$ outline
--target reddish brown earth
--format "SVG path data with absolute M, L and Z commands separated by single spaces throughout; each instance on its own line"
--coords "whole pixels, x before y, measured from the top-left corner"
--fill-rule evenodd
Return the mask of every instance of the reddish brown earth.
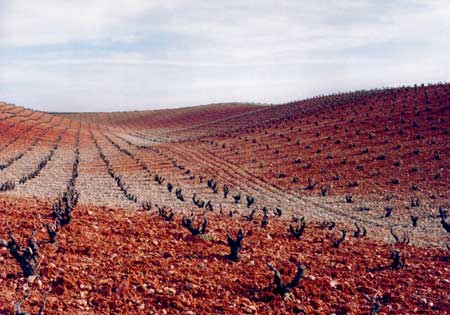
M 407 261 L 407 269 L 396 271 L 389 269 L 388 246 L 382 243 L 351 238 L 336 250 L 331 247 L 332 232 L 321 229 L 312 223 L 300 241 L 289 235 L 286 220 L 273 220 L 267 228 L 260 227 L 259 222 L 249 223 L 225 218 L 216 214 L 208 214 L 209 228 L 204 239 L 193 237 L 180 227 L 178 213 L 174 222 L 166 222 L 154 214 L 118 209 L 79 206 L 74 214 L 76 218 L 61 234 L 57 245 L 42 245 L 41 277 L 33 285 L 36 291 L 25 305 L 37 313 L 41 298 L 40 293 L 50 286 L 51 290 L 48 300 L 48 314 L 161 314 L 185 314 L 190 311 L 196 314 L 283 314 L 290 313 L 325 314 L 368 314 L 372 305 L 364 297 L 363 293 L 370 295 L 379 294 L 386 302 L 379 314 L 445 314 L 449 309 L 450 272 L 448 251 L 436 249 L 422 249 L 411 246 L 403 247 L 402 251 Z M 9 225 L 16 231 L 29 231 L 33 225 L 39 227 L 39 222 L 27 218 L 49 219 L 51 204 L 29 200 L 8 199 L 3 201 L 1 215 L 10 218 Z M 13 301 L 21 298 L 24 281 L 20 276 L 20 270 L 11 260 L 5 249 L 1 254 L 3 265 L 0 284 L 3 293 L 0 299 L 0 312 L 12 315 Z M 287 300 L 273 294 L 272 276 L 265 263 L 271 263 L 279 267 L 287 279 L 291 278 L 297 262 L 302 262 L 307 268 L 305 277 Z M 225 227 L 235 230 L 241 227 L 248 233 L 239 263 L 231 262 L 224 257 L 228 254 Z M 46 239 L 45 230 L 39 229 L 38 238 Z M 4 234 L 7 230 L 3 226 L 0 231 Z
M 13 105 L 0 103 L 0 184 L 15 183 L 14 187 L 0 193 L 0 239 L 8 239 L 7 228 L 11 228 L 24 245 L 34 226 L 40 244 L 39 277 L 25 280 L 18 265 L 5 247 L 0 247 L 0 313 L 13 314 L 15 304 L 30 292 L 23 305 L 24 310 L 37 315 L 44 292 L 48 291 L 46 314 L 333 314 L 369 314 L 373 304 L 366 297 L 376 297 L 382 307 L 377 314 L 450 314 L 450 237 L 440 223 L 439 206 L 450 215 L 450 122 L 450 84 L 367 91 L 326 96 L 275 106 L 224 104 L 169 110 L 114 113 L 56 114 L 37 112 Z M 48 237 L 42 223 L 52 222 L 52 204 L 61 196 L 73 176 L 73 164 L 79 160 L 74 188 L 80 195 L 78 203 L 73 209 L 73 221 L 59 232 L 57 245 L 45 243 Z M 305 275 L 289 297 L 273 294 L 273 275 L 266 263 L 277 265 L 286 281 L 292 279 L 299 262 L 306 266 Z M 239 227 L 248 232 L 239 262 L 227 261 L 226 227 L 236 233 Z M 181 225 L 182 215 L 191 212 L 209 219 L 206 236 L 193 237 Z M 301 240 L 295 239 L 288 230 L 292 215 L 305 217 L 307 226 Z M 406 269 L 391 270 L 390 246 L 399 250 L 406 261 Z M 164 222 L 157 213 L 157 205 L 175 210 L 175 222 Z M 399 235 L 408 234 L 409 245 L 394 244 L 391 228 Z M 197 206 L 191 201 L 194 193 L 196 198 L 212 204 L 213 212 Z M 331 246 L 342 230 L 347 230 L 347 237 L 336 250 Z M 269 209 L 269 226 L 261 227 L 262 207 Z M 367 237 L 354 238 L 355 223 L 367 230 Z M 257 211 L 253 223 L 243 219 L 252 210 Z M 217 183 L 217 194 L 207 185 L 208 178 Z M 322 228 L 323 222 L 335 222 L 335 229 Z M 222 190 L 224 183 L 230 188 L 229 196 L 225 199 Z M 274 217 L 273 209 L 282 208 L 282 218 Z M 181 189 L 184 202 L 175 197 L 175 189 Z M 254 197 L 255 203 L 247 207 L 246 196 Z M 241 194 L 242 200 L 236 204 L 231 196 Z M 34 172 L 41 165 L 39 171 L 24 182 L 19 181 Z M 393 208 L 391 217 L 385 217 L 386 207 Z M 352 203 L 345 202 L 345 195 L 352 195 Z M 417 217 L 417 226 L 413 226 L 411 216 Z M 327 194 L 321 197 L 321 189 L 327 187 Z M 143 211 L 143 204 L 151 206 L 149 211 Z M 313 187 L 306 190 L 309 179 Z

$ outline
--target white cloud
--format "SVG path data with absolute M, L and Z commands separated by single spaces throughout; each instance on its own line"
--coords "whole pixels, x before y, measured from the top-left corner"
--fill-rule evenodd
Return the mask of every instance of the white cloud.
M 154 1 L 137 0 L 119 1 L 98 0 L 64 1 L 49 0 L 33 1 L 20 0 L 8 1 L 0 0 L 0 82 L 8 83 L 0 88 L 0 97 L 24 105 L 57 110 L 61 104 L 67 104 L 73 111 L 75 106 L 95 100 L 96 106 L 88 108 L 103 110 L 157 104 L 161 106 L 184 105 L 222 101 L 230 99 L 275 102 L 341 89 L 372 87 L 383 85 L 445 80 L 449 80 L 450 22 L 450 3 L 446 1 L 255 1 Z

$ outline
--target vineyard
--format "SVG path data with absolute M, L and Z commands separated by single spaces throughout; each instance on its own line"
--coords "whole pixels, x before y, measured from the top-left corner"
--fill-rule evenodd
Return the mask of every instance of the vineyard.
M 0 102 L 0 314 L 381 314 L 450 314 L 450 83 L 359 91 L 322 96 L 278 105 L 218 104 L 177 109 L 102 113 L 46 113 Z

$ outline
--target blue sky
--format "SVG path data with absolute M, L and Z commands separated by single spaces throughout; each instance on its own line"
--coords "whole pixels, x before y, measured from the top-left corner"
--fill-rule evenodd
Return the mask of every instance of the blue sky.
M 154 1 L 134 0 L 120 1 L 98 0 L 86 1 L 42 0 L 38 1 L 16 0 L 0 0 L 0 100 L 35 109 L 53 111 L 114 111 L 176 107 L 230 101 L 278 103 L 339 91 L 427 82 L 450 81 L 450 4 L 449 0 L 399 1 L 264 1 Z

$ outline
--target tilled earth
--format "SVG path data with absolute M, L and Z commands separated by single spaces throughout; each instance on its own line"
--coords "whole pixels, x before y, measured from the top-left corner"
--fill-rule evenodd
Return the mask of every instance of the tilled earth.
M 38 275 L 24 279 L 18 264 L 5 247 L 0 246 L 0 314 L 38 314 L 47 291 L 45 314 L 438 314 L 450 314 L 450 237 L 443 222 L 450 222 L 450 122 L 450 83 L 328 95 L 275 106 L 257 106 L 245 104 L 221 104 L 172 110 L 110 113 L 49 114 L 0 102 L 0 244 L 5 244 L 10 228 L 25 247 L 34 227 L 39 244 Z M 57 244 L 49 244 L 45 223 L 55 222 L 51 216 L 53 204 L 69 193 L 74 220 L 59 232 Z M 277 267 L 285 283 L 291 282 L 300 263 L 307 268 L 298 285 L 286 296 L 274 294 L 274 276 L 267 264 Z M 204 210 L 209 221 L 206 234 L 194 237 L 180 224 L 184 213 L 197 212 L 197 221 Z M 229 261 L 226 229 L 235 235 L 241 227 L 246 233 L 239 262 Z M 294 238 L 288 230 L 293 215 L 303 216 L 307 224 L 301 240 Z M 392 269 L 391 251 L 395 248 L 406 261 L 406 268 Z M 158 205 L 173 209 L 176 217 L 171 223 L 158 216 Z M 344 229 L 347 237 L 337 249 L 331 246 Z M 404 232 L 410 244 L 394 244 L 393 233 L 401 238 Z M 263 208 L 270 214 L 268 227 L 261 226 Z M 356 226 L 368 231 L 363 238 L 354 235 Z M 257 214 L 252 222 L 243 219 L 253 211 Z M 281 218 L 273 217 L 277 209 L 283 209 Z
M 20 301 L 27 290 L 32 293 L 24 302 L 23 309 L 37 315 L 45 291 L 49 291 L 45 314 L 298 314 L 369 314 L 374 304 L 365 297 L 375 297 L 382 307 L 377 314 L 450 314 L 450 252 L 442 249 L 428 249 L 411 246 L 395 245 L 406 260 L 406 268 L 392 271 L 389 245 L 366 238 L 356 238 L 348 231 L 346 240 L 336 249 L 331 246 L 334 239 L 338 238 L 339 225 L 332 230 L 321 228 L 319 223 L 308 222 L 302 239 L 296 240 L 288 231 L 288 218 L 270 218 L 268 227 L 261 227 L 261 216 L 257 215 L 252 223 L 240 217 L 233 218 L 213 212 L 206 215 L 209 221 L 206 235 L 194 237 L 180 225 L 182 216 L 178 211 L 173 222 L 165 222 L 154 209 L 145 212 L 80 205 L 74 211 L 74 220 L 60 231 L 57 245 L 41 243 L 39 277 L 25 280 L 17 264 L 5 247 L 0 251 L 0 314 L 13 314 L 15 302 Z M 50 221 L 51 203 L 44 200 L 3 198 L 0 207 L 0 238 L 7 239 L 7 227 L 11 228 L 24 245 L 34 225 L 37 229 L 37 238 L 40 243 L 48 238 L 42 224 Z M 267 266 L 269 262 L 279 269 L 285 282 L 291 281 L 300 262 L 306 266 L 306 271 L 298 286 L 287 297 L 274 294 L 273 274 Z M 230 251 L 225 239 L 227 227 L 234 236 L 240 227 L 247 233 L 239 262 L 233 262 L 225 258 Z

